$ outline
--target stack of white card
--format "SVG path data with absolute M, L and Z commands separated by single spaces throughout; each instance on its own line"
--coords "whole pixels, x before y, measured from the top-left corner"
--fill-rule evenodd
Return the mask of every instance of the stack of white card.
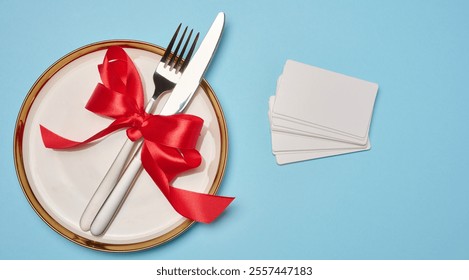
M 366 150 L 370 150 L 369 132 L 378 85 L 373 83 L 297 62 L 288 59 L 277 83 L 276 95 L 271 97 L 269 101 L 269 115 L 271 127 L 272 149 L 278 164 L 282 164 L 343 154 Z

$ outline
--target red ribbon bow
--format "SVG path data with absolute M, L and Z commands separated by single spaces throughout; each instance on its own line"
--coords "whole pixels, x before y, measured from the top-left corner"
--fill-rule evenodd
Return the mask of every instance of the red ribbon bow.
M 143 138 L 143 145 L 141 155 L 142 165 L 176 211 L 186 218 L 200 222 L 209 223 L 218 217 L 231 202 L 234 198 L 194 192 L 173 187 L 169 184 L 178 174 L 199 166 L 201 162 L 201 155 L 195 148 L 204 121 L 196 116 L 184 114 L 165 116 L 147 114 L 144 109 L 144 97 L 142 85 L 137 69 L 130 58 L 121 47 L 110 47 L 107 51 L 103 63 L 98 68 L 102 82 L 97 85 L 86 106 L 91 112 L 115 119 L 110 125 L 84 141 L 78 142 L 61 137 L 41 125 L 40 128 L 43 141 L 47 148 L 60 149 L 70 149 L 97 140 L 119 129 L 127 128 L 127 136 L 133 141 Z

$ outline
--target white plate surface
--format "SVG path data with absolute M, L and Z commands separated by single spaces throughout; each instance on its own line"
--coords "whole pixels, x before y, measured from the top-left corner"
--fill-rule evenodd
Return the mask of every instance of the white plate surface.
M 142 172 L 120 211 L 110 227 L 102 237 L 96 237 L 80 229 L 79 222 L 82 213 L 94 192 L 126 138 L 125 131 L 119 131 L 97 142 L 78 149 L 67 151 L 61 151 L 44 148 L 39 129 L 40 124 L 64 137 L 75 140 L 83 140 L 107 126 L 112 120 L 97 115 L 84 109 L 86 103 L 100 79 L 97 67 L 103 61 L 107 44 L 120 44 L 112 41 L 94 44 L 83 48 L 83 53 L 75 52 L 69 62 L 57 71 L 50 69 L 45 73 L 52 71 L 52 75 L 39 90 L 33 87 L 27 98 L 32 99 L 31 95 L 36 96 L 29 106 L 26 100 L 20 113 L 19 124 L 24 114 L 25 122 L 22 133 L 17 132 L 16 142 L 23 142 L 16 153 L 20 158 L 21 164 L 17 165 L 20 176 L 24 168 L 24 178 L 20 178 L 24 190 L 35 210 L 58 232 L 79 244 L 97 249 L 124 251 L 136 250 L 157 245 L 174 237 L 186 229 L 191 223 L 175 211 L 168 202 L 146 172 Z M 185 112 L 204 118 L 204 126 L 197 146 L 203 158 L 201 166 L 182 175 L 173 182 L 173 186 L 199 192 L 214 193 L 218 188 L 224 171 L 227 151 L 226 127 L 220 106 L 210 86 L 204 81 Z M 129 41 L 122 46 L 133 61 L 140 73 L 147 101 L 151 96 L 154 88 L 152 76 L 162 52 L 161 48 L 138 42 Z M 33 197 L 27 194 L 30 188 Z

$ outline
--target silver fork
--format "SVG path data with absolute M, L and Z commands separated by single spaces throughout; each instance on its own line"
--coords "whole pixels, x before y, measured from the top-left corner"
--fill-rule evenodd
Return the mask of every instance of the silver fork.
M 160 61 L 158 64 L 153 76 L 155 87 L 154 94 L 146 106 L 145 111 L 148 113 L 155 113 L 157 101 L 158 97 L 163 93 L 172 90 L 182 75 L 193 53 L 199 37 L 199 33 L 197 33 L 185 58 L 183 57 L 193 34 L 193 30 L 191 30 L 180 52 L 179 50 L 184 40 L 188 27 L 185 28 L 173 53 L 172 49 L 176 40 L 182 24 L 179 24 Z M 80 226 L 82 230 L 89 231 L 92 223 L 107 198 L 119 180 L 122 173 L 130 158 L 132 158 L 138 148 L 141 144 L 141 140 L 133 142 L 127 139 L 118 154 L 105 176 L 96 190 L 84 211 L 80 220 Z
M 153 78 L 155 86 L 155 90 L 152 99 L 156 100 L 162 93 L 173 89 L 180 78 L 184 70 L 189 62 L 194 50 L 200 33 L 197 33 L 195 38 L 185 59 L 182 59 L 192 35 L 193 31 L 192 29 L 180 53 L 178 53 L 186 33 L 188 27 L 185 28 L 181 37 L 172 56 L 171 51 L 181 26 L 181 23 L 178 27 L 160 61 L 154 73 Z

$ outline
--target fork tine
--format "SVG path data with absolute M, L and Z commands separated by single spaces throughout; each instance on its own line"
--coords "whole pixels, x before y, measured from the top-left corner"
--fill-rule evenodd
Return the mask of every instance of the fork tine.
M 193 33 L 193 29 L 192 28 L 180 54 L 178 56 L 176 61 L 174 65 L 175 65 L 176 70 L 178 73 L 181 69 L 182 60 L 185 53 L 187 47 L 191 38 Z
M 173 36 L 164 53 L 161 59 L 161 61 L 165 61 L 166 63 L 167 58 L 168 58 L 174 43 L 177 37 L 179 31 L 182 24 L 183 23 L 180 23 Z
M 180 69 L 180 71 L 184 71 L 188 64 L 190 60 L 196 45 L 199 37 L 199 33 L 197 33 L 189 51 Z
M 175 65 L 177 65 L 172 63 L 175 61 L 176 57 L 180 56 L 180 54 L 178 54 L 178 52 L 183 41 L 188 27 L 186 26 L 180 39 L 169 62 L 168 63 L 171 67 L 171 69 L 175 68 Z

